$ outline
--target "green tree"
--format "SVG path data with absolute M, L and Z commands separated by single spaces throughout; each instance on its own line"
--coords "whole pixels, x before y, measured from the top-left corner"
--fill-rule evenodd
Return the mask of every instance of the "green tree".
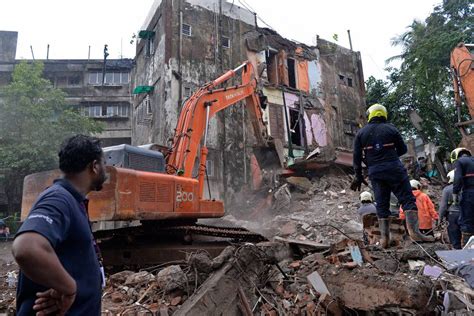
M 456 120 L 455 109 L 452 97 L 449 93 L 451 89 L 450 66 L 450 51 L 461 41 L 469 42 L 473 40 L 472 24 L 474 26 L 473 15 L 473 7 L 470 0 L 444 0 L 442 4 L 436 7 L 424 22 L 414 20 L 406 32 L 393 40 L 393 44 L 402 48 L 402 53 L 389 59 L 388 62 L 398 59 L 401 63 L 400 69 L 391 69 L 390 78 L 392 88 L 386 97 L 391 103 L 391 109 L 396 117 L 403 119 L 401 129 L 407 133 L 414 133 L 414 127 L 407 118 L 412 111 L 416 111 L 423 120 L 421 124 L 421 129 L 415 132 L 427 141 L 431 141 L 448 148 L 454 148 L 460 139 L 460 135 L 454 126 Z
M 89 134 L 101 132 L 101 125 L 93 120 L 83 116 L 76 109 L 66 104 L 65 98 L 66 94 L 62 91 L 53 87 L 50 81 L 42 77 L 44 67 L 42 63 L 30 63 L 22 62 L 15 67 L 12 77 L 12 82 L 1 90 L 0 107 L 0 172 L 3 176 L 4 186 L 8 201 L 8 212 L 16 211 L 21 198 L 22 183 L 25 175 L 36 172 L 57 168 L 57 153 L 60 143 L 67 137 L 77 133 Z

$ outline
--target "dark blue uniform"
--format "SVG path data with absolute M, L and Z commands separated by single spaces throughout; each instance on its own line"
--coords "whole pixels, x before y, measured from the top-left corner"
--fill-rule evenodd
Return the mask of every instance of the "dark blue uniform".
M 372 119 L 370 123 L 360 130 L 357 134 L 354 143 L 354 152 L 353 165 L 356 175 L 362 176 L 362 161 L 368 166 L 369 176 L 373 189 L 376 202 L 377 214 L 378 218 L 387 218 L 391 215 L 390 208 L 390 196 L 392 191 L 402 206 L 403 210 L 417 210 L 416 203 L 416 199 L 412 192 L 407 172 L 400 160 L 399 157 L 407 152 L 407 148 L 399 132 L 392 124 L 388 123 L 382 118 L 377 117 Z
M 460 207 L 461 211 L 460 220 L 461 231 L 464 233 L 474 234 L 474 157 L 469 157 L 465 156 L 460 158 L 456 162 L 453 189 L 453 194 L 458 194 L 462 193 L 460 200 Z
M 87 200 L 65 179 L 56 180 L 52 186 L 43 192 L 33 206 L 29 215 L 20 228 L 17 235 L 27 232 L 36 232 L 48 239 L 65 269 L 75 279 L 77 286 L 76 298 L 67 315 L 101 315 L 101 277 L 99 261 L 94 246 L 94 242 L 86 211 Z M 35 315 L 32 309 L 37 293 L 48 289 L 28 279 L 20 270 L 17 292 L 17 315 Z
M 439 219 L 446 218 L 449 224 L 447 229 L 450 242 L 455 249 L 461 249 L 461 234 L 459 216 L 460 218 L 460 206 L 453 204 L 453 200 L 452 196 L 453 192 L 453 184 L 450 184 L 444 188 L 442 192 L 442 196 L 439 205 Z

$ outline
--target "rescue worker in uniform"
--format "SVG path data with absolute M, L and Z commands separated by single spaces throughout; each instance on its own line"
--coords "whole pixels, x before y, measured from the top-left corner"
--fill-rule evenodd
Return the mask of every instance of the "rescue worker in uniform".
M 358 213 L 361 218 L 365 215 L 370 214 L 376 214 L 376 208 L 373 202 L 373 197 L 371 193 L 367 191 L 363 191 L 360 195 L 360 199 L 361 205 L 358 210 Z
M 367 191 L 363 191 L 360 195 L 360 200 L 361 204 L 358 210 L 358 214 L 364 226 L 363 232 L 363 236 L 362 236 L 365 244 L 368 245 L 369 243 L 370 234 L 371 232 L 365 226 L 365 222 L 364 218 L 366 218 L 370 215 L 372 214 L 376 215 L 376 208 L 374 203 L 373 202 L 373 197 L 371 193 Z
M 448 180 L 448 185 L 444 188 L 442 192 L 442 196 L 439 205 L 439 218 L 441 219 L 446 218 L 448 222 L 448 226 L 447 228 L 448 232 L 449 240 L 452 245 L 454 249 L 461 249 L 461 232 L 459 224 L 460 209 L 458 204 L 453 204 L 453 195 L 454 169 L 447 174 Z
M 474 235 L 474 158 L 469 150 L 465 148 L 457 148 L 451 152 L 451 162 L 455 164 L 455 171 L 453 189 L 453 205 L 460 205 L 460 224 L 462 235 L 461 244 L 465 245 L 471 236 Z
M 387 248 L 390 243 L 390 226 L 389 222 L 390 210 L 390 193 L 394 193 L 405 212 L 408 231 L 412 241 L 434 241 L 433 237 L 424 236 L 419 230 L 418 223 L 418 211 L 416 205 L 416 200 L 412 192 L 407 172 L 399 158 L 399 157 L 407 152 L 407 148 L 398 130 L 391 124 L 387 123 L 387 110 L 383 105 L 375 104 L 367 109 L 368 124 L 357 133 L 354 143 L 353 164 L 355 177 L 351 185 L 351 190 L 360 190 L 362 183 L 367 184 L 362 175 L 362 160 L 367 166 L 370 179 L 375 197 L 377 213 L 381 235 L 381 246 Z
M 421 191 L 422 185 L 418 180 L 410 180 L 410 184 L 414 195 L 416 199 L 416 203 L 418 211 L 418 215 L 419 229 L 423 234 L 432 235 L 433 237 L 433 222 L 439 219 L 438 214 L 433 203 L 428 195 Z M 400 209 L 400 213 L 399 215 L 400 219 L 406 219 L 405 215 L 402 209 Z

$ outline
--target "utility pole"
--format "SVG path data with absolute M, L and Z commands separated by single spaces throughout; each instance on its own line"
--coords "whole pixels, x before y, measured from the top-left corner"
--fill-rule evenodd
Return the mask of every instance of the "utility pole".
M 30 45 L 31 55 L 32 53 L 32 59 L 35 60 L 34 53 L 32 45 Z
M 104 46 L 104 52 L 103 67 L 103 71 L 102 84 L 103 86 L 105 82 L 106 68 L 106 60 L 109 55 L 108 50 L 108 46 L 106 43 Z

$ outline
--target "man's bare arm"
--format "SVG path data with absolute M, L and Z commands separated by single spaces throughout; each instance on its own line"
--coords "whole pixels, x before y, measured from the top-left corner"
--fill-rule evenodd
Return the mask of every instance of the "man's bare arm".
M 76 293 L 76 282 L 63 267 L 49 241 L 40 234 L 33 232 L 25 232 L 15 238 L 12 247 L 12 252 L 15 259 L 23 273 L 34 282 L 49 288 L 54 289 L 60 293 L 66 295 L 70 295 Z

